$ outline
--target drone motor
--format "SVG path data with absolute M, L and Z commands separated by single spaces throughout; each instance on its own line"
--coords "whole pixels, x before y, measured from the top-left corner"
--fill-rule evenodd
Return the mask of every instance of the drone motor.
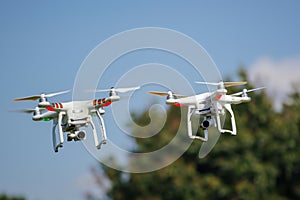
M 110 91 L 109 89 L 109 94 L 110 98 L 112 96 L 117 96 L 117 93 L 114 87 L 111 87 Z
M 169 91 L 167 94 L 167 100 L 171 99 L 175 99 L 175 97 L 173 93 L 174 92 Z
M 47 99 L 46 97 L 41 97 L 39 100 L 38 107 L 43 108 L 48 107 L 46 106 L 50 106 L 50 104 Z

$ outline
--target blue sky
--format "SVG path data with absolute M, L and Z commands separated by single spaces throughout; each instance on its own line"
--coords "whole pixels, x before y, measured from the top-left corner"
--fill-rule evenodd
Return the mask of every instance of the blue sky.
M 1 97 L 0 112 L 2 129 L 1 134 L 2 139 L 0 150 L 1 165 L 0 170 L 0 192 L 24 195 L 30 199 L 66 199 L 81 200 L 83 191 L 79 188 L 86 183 L 81 183 L 90 173 L 90 168 L 97 165 L 96 161 L 85 149 L 82 144 L 67 143 L 59 154 L 53 154 L 51 143 L 51 122 L 32 122 L 30 116 L 7 112 L 16 108 L 29 107 L 35 106 L 32 102 L 19 104 L 11 102 L 13 98 L 43 92 L 52 92 L 72 88 L 76 74 L 81 64 L 90 51 L 102 41 L 113 35 L 128 29 L 153 26 L 173 29 L 181 32 L 191 37 L 204 47 L 215 62 L 223 76 L 235 76 L 240 65 L 244 65 L 248 71 L 261 75 L 259 69 L 265 67 L 259 63 L 263 59 L 270 60 L 270 71 L 264 72 L 263 76 L 275 76 L 276 70 L 288 69 L 288 75 L 293 73 L 300 68 L 299 62 L 300 50 L 300 5 L 299 1 L 197 1 L 41 1 L 20 1 L 0 0 L 0 65 L 1 69 L 0 80 Z M 63 101 L 70 100 L 72 95 L 68 94 L 54 99 Z M 292 68 L 285 68 L 288 63 L 293 63 Z

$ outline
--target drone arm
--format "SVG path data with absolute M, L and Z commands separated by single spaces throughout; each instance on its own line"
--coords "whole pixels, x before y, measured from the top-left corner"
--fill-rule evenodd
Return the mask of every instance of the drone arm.
M 119 101 L 120 100 L 120 96 L 116 95 L 112 95 L 114 96 L 110 96 L 108 99 L 112 102 Z
M 200 137 L 200 136 L 193 135 L 192 130 L 192 126 L 191 117 L 195 110 L 195 107 L 191 105 L 189 106 L 188 107 L 187 120 L 188 136 L 192 139 L 199 139 L 205 142 L 208 141 L 208 131 L 206 130 L 204 130 L 204 137 Z
M 93 100 L 93 107 L 97 108 L 95 109 L 100 109 L 100 108 L 108 106 L 112 104 L 112 102 L 114 102 L 120 100 L 120 96 L 114 95 L 115 96 L 106 97 L 108 98 L 97 99 Z

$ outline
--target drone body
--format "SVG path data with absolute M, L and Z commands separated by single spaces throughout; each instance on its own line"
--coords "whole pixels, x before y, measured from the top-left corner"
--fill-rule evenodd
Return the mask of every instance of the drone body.
M 22 110 L 22 112 L 33 113 L 32 119 L 35 121 L 46 121 L 53 120 L 52 136 L 53 140 L 53 147 L 55 152 L 58 152 L 59 148 L 63 147 L 64 139 L 63 132 L 69 133 L 67 135 L 67 141 L 73 141 L 84 140 L 86 137 L 86 132 L 79 128 L 91 126 L 93 133 L 95 145 L 99 150 L 102 144 L 106 144 L 107 138 L 105 127 L 104 120 L 102 116 L 105 112 L 103 108 L 110 105 L 113 102 L 120 100 L 120 96 L 118 96 L 117 92 L 127 92 L 139 89 L 139 87 L 134 88 L 112 88 L 108 90 L 97 90 L 94 92 L 102 92 L 109 91 L 109 97 L 100 99 L 81 101 L 73 101 L 60 103 L 50 103 L 46 98 L 65 93 L 70 91 L 65 91 L 56 93 L 36 95 L 27 97 L 19 98 L 14 99 L 14 101 L 39 100 L 38 106 L 34 109 Z M 101 142 L 99 142 L 98 136 L 94 122 L 92 116 L 94 116 L 95 114 L 98 118 L 101 126 L 102 138 Z M 58 127 L 58 133 L 56 133 L 56 127 Z
M 218 87 L 216 91 L 199 94 L 194 96 L 187 96 L 175 94 L 171 91 L 167 92 L 148 92 L 151 94 L 162 96 L 167 96 L 166 104 L 177 106 L 188 106 L 187 119 L 187 124 L 188 134 L 191 139 L 199 139 L 203 141 L 208 141 L 208 128 L 212 126 L 217 127 L 220 133 L 229 133 L 232 135 L 236 135 L 237 133 L 235 118 L 233 111 L 230 104 L 236 104 L 245 103 L 251 101 L 251 99 L 246 93 L 250 92 L 264 88 L 258 88 L 250 90 L 245 89 L 241 92 L 229 95 L 227 93 L 226 87 L 241 85 L 247 84 L 244 82 L 221 82 L 217 83 L 195 82 L 201 84 L 214 85 Z M 204 120 L 198 125 L 204 130 L 204 137 L 198 136 L 192 133 L 192 125 L 191 118 L 193 114 L 201 116 L 204 116 Z M 220 116 L 225 114 L 225 110 L 229 112 L 231 119 L 231 130 L 223 129 L 221 123 Z

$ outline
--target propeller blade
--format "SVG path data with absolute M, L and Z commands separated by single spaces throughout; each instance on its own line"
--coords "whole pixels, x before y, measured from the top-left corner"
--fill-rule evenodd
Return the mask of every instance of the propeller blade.
M 162 92 L 154 91 L 150 91 L 147 93 L 159 96 L 166 96 L 170 95 L 170 93 L 174 96 L 178 98 L 184 98 L 189 96 L 186 95 L 177 94 L 170 92 L 172 91 L 166 92 Z
M 200 82 L 196 81 L 195 83 L 200 84 L 211 85 L 218 86 L 220 83 L 206 82 Z
M 41 111 L 46 109 L 40 108 L 36 108 L 34 109 L 25 109 L 13 110 L 12 112 L 27 113 L 32 113 L 38 110 Z
M 26 101 L 30 100 L 34 101 L 39 99 L 43 97 L 51 97 L 62 94 L 70 92 L 70 90 L 66 90 L 66 91 L 59 92 L 47 94 L 41 93 L 43 94 L 37 95 L 35 95 L 24 97 L 12 99 L 15 101 Z
M 230 95 L 234 96 L 238 96 L 243 94 L 243 91 L 239 92 L 236 93 Z
M 237 96 L 244 94 L 242 93 L 247 93 L 259 90 L 267 88 L 265 87 L 261 87 L 259 88 L 252 89 L 250 90 L 244 89 L 243 91 L 232 94 L 230 95 Z
M 243 85 L 247 84 L 247 82 L 224 82 L 224 86 L 227 87 L 236 86 Z
M 139 89 L 140 89 L 140 86 L 136 87 L 122 88 L 113 88 L 109 89 L 97 90 L 93 91 L 96 92 L 108 92 L 113 91 L 117 92 L 124 93 L 132 91 Z
M 25 113 L 31 113 L 35 111 L 34 109 L 21 109 L 17 110 L 10 111 L 12 112 Z
M 261 88 L 250 89 L 252 90 L 247 90 L 247 92 L 251 92 L 263 89 L 267 88 L 265 87 L 259 87 Z
M 140 86 L 136 87 L 126 88 L 118 88 L 114 90 L 117 92 L 124 93 L 137 90 L 140 89 Z
M 221 82 L 217 83 L 209 82 L 196 82 L 194 83 L 200 84 L 211 85 L 215 86 L 224 85 L 225 87 L 229 87 L 233 86 L 244 85 L 248 83 L 246 82 Z
M 150 91 L 147 93 L 159 96 L 167 96 L 168 94 L 168 92 L 162 92 L 154 91 Z
M 66 91 L 57 92 L 55 93 L 45 94 L 45 97 L 51 97 L 55 96 L 66 93 L 70 92 L 70 90 L 66 90 Z
M 13 101 L 25 101 L 30 100 L 34 101 L 40 98 L 40 95 L 32 95 L 34 96 L 30 96 L 18 98 L 13 99 Z

